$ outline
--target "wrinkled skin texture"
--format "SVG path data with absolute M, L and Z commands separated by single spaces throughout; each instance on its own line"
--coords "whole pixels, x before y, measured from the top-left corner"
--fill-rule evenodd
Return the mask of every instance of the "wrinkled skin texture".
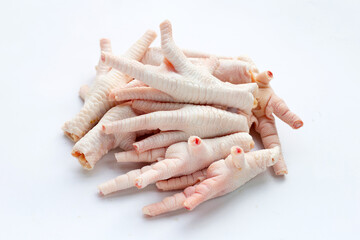
M 254 116 L 257 118 L 257 125 L 255 129 L 261 136 L 264 147 L 268 149 L 277 146 L 281 147 L 280 142 L 277 131 L 274 118 L 273 113 L 279 118 L 293 128 L 297 129 L 303 126 L 302 120 L 288 108 L 284 101 L 275 94 L 269 83 L 274 75 L 270 71 L 266 71 L 259 74 L 255 76 L 255 80 L 258 84 L 259 88 L 258 92 L 256 96 L 258 103 L 258 105 L 253 111 Z M 281 153 L 278 163 L 274 165 L 273 169 L 276 175 L 283 175 L 288 173 L 287 167 L 283 158 Z
M 182 141 L 186 141 L 191 135 L 195 135 L 195 133 L 190 134 L 185 132 L 179 131 L 164 131 L 157 134 L 151 136 L 135 143 L 134 142 L 134 147 L 137 152 L 141 153 L 155 148 L 166 147 L 174 143 Z M 182 108 L 185 104 L 173 103 L 164 103 L 148 101 L 139 100 L 135 100 L 131 103 L 133 108 L 144 113 L 149 113 L 159 111 L 169 111 L 173 109 L 178 109 Z M 232 109 L 220 106 L 212 106 L 224 111 L 220 111 L 218 116 L 225 117 L 230 112 L 234 113 L 239 114 L 246 117 L 248 124 L 249 128 L 256 119 L 253 115 L 247 115 L 243 113 L 236 109 Z M 206 127 L 211 128 L 211 126 L 209 125 Z M 192 118 L 197 116 L 191 116 Z
M 167 150 L 164 157 L 165 159 L 151 165 L 143 167 L 142 169 L 134 170 L 109 181 L 99 186 L 99 189 L 103 195 L 105 195 L 115 191 L 122 190 L 119 186 L 135 186 L 139 188 L 143 188 L 157 181 L 167 179 L 176 176 L 190 174 L 207 167 L 213 162 L 217 160 L 225 157 L 230 154 L 230 150 L 231 146 L 238 145 L 242 146 L 245 150 L 247 152 L 254 147 L 254 143 L 251 137 L 248 133 L 237 133 L 228 136 L 212 139 L 207 139 L 203 140 L 194 136 L 189 138 L 187 143 L 185 142 L 178 143 L 170 146 Z
M 142 101 L 142 109 L 146 109 L 159 110 L 147 114 L 103 125 L 103 129 L 105 133 L 121 132 L 125 131 L 129 132 L 147 129 L 159 129 L 167 132 L 162 132 L 134 144 L 135 149 L 140 153 L 150 149 L 166 147 L 173 143 L 187 140 L 189 136 L 194 135 L 204 138 L 216 137 L 239 132 L 249 132 L 249 120 L 246 116 L 226 111 L 209 106 L 196 105 L 172 103 L 162 103 L 148 102 Z M 143 106 L 147 104 L 146 108 Z
M 186 141 L 192 134 L 186 132 L 180 131 L 161 131 L 161 132 L 148 137 L 142 140 L 138 141 L 133 144 L 133 146 L 136 152 L 140 154 L 155 149 L 160 148 L 167 147 L 175 143 Z
M 250 113 L 254 103 L 254 98 L 252 94 L 257 91 L 257 85 L 253 83 L 235 85 L 222 82 L 211 74 L 218 67 L 219 63 L 217 58 L 210 58 L 206 67 L 199 67 L 191 63 L 173 41 L 171 25 L 169 21 L 165 21 L 160 25 L 162 50 L 165 57 L 163 64 L 158 67 L 148 65 L 144 65 L 136 61 L 120 57 L 116 57 L 111 54 L 103 52 L 101 58 L 104 63 L 129 75 L 143 82 L 148 85 L 169 95 L 178 102 L 182 102 L 200 104 L 217 104 L 225 106 L 238 108 L 246 113 Z
M 209 166 L 205 174 L 199 171 L 198 175 L 200 176 L 201 182 L 194 186 L 189 186 L 182 192 L 166 198 L 163 201 L 149 205 L 143 208 L 143 212 L 145 215 L 154 216 L 179 209 L 184 207 L 190 211 L 200 204 L 210 199 L 224 195 L 235 190 L 260 173 L 266 170 L 266 168 L 275 164 L 278 160 L 280 152 L 280 147 L 252 152 L 244 154 L 244 150 L 237 146 L 231 147 L 231 154 L 224 160 L 220 160 L 215 162 Z M 172 190 L 169 186 L 166 190 Z
M 75 144 L 72 151 L 72 156 L 77 157 L 80 163 L 85 169 L 90 170 L 94 168 L 95 164 L 110 150 L 119 147 L 124 150 L 128 150 L 132 149 L 132 145 L 135 141 L 136 137 L 136 133 L 121 133 L 107 134 L 103 133 L 102 128 L 102 124 L 104 124 L 123 119 L 136 116 L 129 104 L 122 104 L 124 105 L 119 105 L 112 108 L 107 112 L 96 126 L 92 129 L 82 138 Z
M 79 90 L 79 95 L 82 100 L 85 101 L 88 95 L 90 88 L 88 85 L 82 85 Z
M 214 70 L 212 74 L 221 81 L 235 83 L 233 84 L 250 83 L 251 81 L 251 76 L 250 72 L 256 72 L 258 71 L 255 65 L 251 59 L 247 57 L 240 57 L 236 58 L 217 56 L 209 54 L 201 53 L 197 53 L 193 51 L 182 50 L 185 56 L 189 58 L 190 62 L 196 65 L 201 66 L 207 66 L 210 58 L 215 57 L 219 59 L 219 66 Z M 164 57 L 160 48 L 152 47 L 154 48 L 149 48 L 141 61 L 142 63 L 155 66 L 160 66 L 164 60 Z
M 166 148 L 155 148 L 157 149 L 152 149 L 148 151 L 142 152 L 144 153 L 139 153 L 133 150 L 131 151 L 127 151 L 116 153 L 115 156 L 117 162 L 154 162 L 164 158 L 166 150 Z
M 131 81 L 126 85 L 112 90 L 109 95 L 109 100 L 112 101 L 118 101 L 141 100 L 148 100 L 164 102 L 176 102 L 176 100 L 169 95 L 161 91 L 154 88 L 150 87 L 144 83 L 136 79 L 132 80 L 134 81 Z
M 113 89 L 109 95 L 109 99 L 112 101 L 125 101 L 137 99 L 140 100 L 147 100 L 167 102 L 177 102 L 174 98 L 167 94 L 161 91 L 154 88 L 150 87 L 143 83 L 141 84 L 138 83 L 139 80 L 133 84 L 130 83 L 126 86 Z M 219 66 L 212 70 L 211 71 L 213 76 L 224 82 L 229 82 L 235 84 L 251 83 L 251 79 L 250 68 L 255 72 L 254 67 L 246 62 L 241 61 L 232 59 L 223 59 L 219 61 Z M 190 60 L 193 64 L 207 68 L 211 65 L 212 58 L 195 58 Z M 163 56 L 160 51 L 161 56 Z M 159 62 L 159 67 L 161 64 Z
M 181 190 L 185 189 L 187 187 L 194 185 L 199 182 L 203 181 L 206 178 L 207 168 L 204 169 L 188 175 L 184 175 L 180 177 L 176 177 L 165 180 L 163 180 L 156 182 L 156 187 L 160 190 L 164 191 Z
M 184 207 L 191 210 L 205 201 L 231 192 L 238 188 L 270 166 L 274 166 L 277 175 L 288 173 L 282 155 L 272 112 L 295 129 L 303 125 L 302 121 L 290 111 L 282 100 L 277 97 L 269 85 L 272 76 L 270 72 L 260 73 L 250 58 L 243 56 L 236 58 L 218 56 L 180 49 L 176 46 L 172 36 L 172 28 L 170 22 L 166 21 L 160 25 L 161 33 L 161 48 L 148 48 L 156 35 L 150 30 L 122 57 L 113 56 L 109 39 L 101 40 L 101 57 L 96 67 L 97 73 L 95 83 L 90 86 L 85 85 L 80 88 L 79 95 L 84 101 L 84 107 L 76 117 L 64 125 L 64 133 L 75 141 L 79 140 L 73 150 L 73 155 L 78 158 L 84 168 L 91 169 L 99 159 L 111 149 L 118 146 L 127 151 L 114 154 L 117 162 L 148 162 L 153 164 L 129 172 L 98 186 L 102 195 L 132 187 L 143 188 L 150 184 L 156 183 L 157 188 L 164 191 L 171 190 L 185 190 L 161 201 L 143 208 L 143 213 L 150 216 L 157 215 Z M 248 152 L 254 144 L 248 132 L 256 117 L 256 129 L 260 134 L 266 150 Z M 130 100 L 132 104 L 126 103 L 127 113 L 121 113 L 122 106 L 112 107 Z M 135 137 L 154 134 L 146 138 L 142 137 L 135 142 Z M 101 118 L 100 123 L 90 130 Z M 205 106 L 191 104 L 201 104 Z
M 254 63 L 249 57 L 245 56 L 234 58 L 214 55 L 187 50 L 182 50 L 185 55 L 193 64 L 207 68 L 211 67 L 211 58 L 215 57 L 219 59 L 219 66 L 211 70 L 213 76 L 224 82 L 229 82 L 234 84 L 251 83 L 251 72 L 257 73 L 258 69 Z M 159 90 L 152 88 L 138 80 L 134 80 L 134 85 L 130 82 L 127 86 L 114 89 L 109 93 L 109 99 L 113 101 L 124 101 L 136 99 L 159 101 L 174 102 L 175 100 L 169 95 Z M 144 64 L 156 66 L 161 66 L 166 61 L 162 52 L 161 48 L 155 47 L 148 49 L 141 61 Z M 139 89 L 135 87 L 142 87 Z
M 118 104 L 120 102 L 113 101 L 109 101 L 108 96 L 111 90 L 119 86 L 123 86 L 133 79 L 132 78 L 115 69 L 112 69 L 103 63 L 100 59 L 99 63 L 96 67 L 97 73 L 94 83 L 89 87 L 82 87 L 79 93 L 80 97 L 84 99 L 84 105 L 78 114 L 72 119 L 66 122 L 65 123 L 62 128 L 66 136 L 75 142 L 81 138 L 94 126 L 95 126 L 105 113 L 111 108 Z M 149 46 L 156 37 L 156 33 L 152 31 L 148 31 L 122 56 L 127 59 L 138 60 L 142 58 Z M 112 53 L 110 40 L 102 39 L 100 42 L 100 47 L 102 52 Z

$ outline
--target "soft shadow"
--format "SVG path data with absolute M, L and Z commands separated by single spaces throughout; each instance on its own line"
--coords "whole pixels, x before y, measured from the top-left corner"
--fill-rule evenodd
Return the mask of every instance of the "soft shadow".
M 187 210 L 184 208 L 174 211 L 156 216 L 155 217 L 143 216 L 143 218 L 149 221 L 157 221 L 158 219 L 178 217 L 185 216 L 184 214 L 191 216 L 193 215 L 193 218 L 185 224 L 184 228 L 188 230 L 191 229 L 194 225 L 198 225 L 204 219 L 217 217 L 218 213 L 225 207 L 230 207 L 236 204 L 241 204 L 243 197 L 258 193 L 253 189 L 258 189 L 258 192 L 262 190 L 258 187 L 261 185 L 265 186 L 270 183 L 268 183 L 266 174 L 262 173 L 256 177 L 256 179 L 251 180 L 243 186 L 233 192 L 217 198 L 209 200 L 201 204 L 192 211 Z M 167 195 L 170 196 L 176 193 L 178 193 L 175 191 Z M 162 199 L 158 200 L 161 201 Z
M 76 143 L 70 139 L 70 138 L 63 133 L 62 136 L 63 139 L 67 139 L 65 140 L 68 144 L 69 143 L 73 145 Z
M 253 151 L 255 150 L 264 149 L 264 147 L 259 133 L 255 131 L 255 129 L 253 125 L 250 130 L 250 134 L 252 137 L 255 143 L 255 149 L 254 147 Z
M 172 218 L 182 216 L 184 214 L 188 214 L 189 211 L 184 208 L 182 208 L 175 211 L 170 212 L 155 216 L 148 216 L 143 214 L 143 218 L 148 221 L 156 221 L 160 219 L 167 218 Z
M 233 192 L 217 198 L 209 200 L 201 204 L 192 211 L 187 210 L 184 208 L 178 209 L 178 210 L 162 214 L 154 217 L 144 216 L 144 219 L 151 221 L 155 221 L 159 219 L 166 218 L 170 218 L 175 216 L 179 217 L 185 214 L 190 215 L 195 214 L 196 217 L 189 223 L 190 226 L 194 224 L 192 221 L 196 221 L 197 222 L 202 221 L 198 218 L 207 218 L 217 214 L 217 212 L 221 209 L 223 205 L 231 205 L 233 201 L 240 201 L 244 194 L 248 194 L 247 191 L 252 193 L 253 189 L 258 189 L 258 186 L 266 184 L 268 182 L 266 179 L 266 174 L 262 173 L 257 176 L 256 179 L 253 179 Z M 159 200 L 160 202 L 164 198 L 173 195 L 181 191 L 173 191 L 168 195 Z M 205 207 L 209 211 L 204 211 Z
M 253 187 L 249 184 L 241 187 L 233 192 L 220 197 L 209 200 L 201 204 L 193 210 L 193 212 L 198 211 L 193 218 L 188 221 L 184 226 L 185 229 L 191 229 L 190 225 L 191 226 L 197 225 L 202 222 L 202 219 L 218 218 L 219 212 L 223 210 L 223 208 L 228 208 L 233 206 L 237 204 L 242 204 L 243 199 L 257 193 L 254 189 L 258 189 L 257 185 L 263 184 L 263 180 L 253 184 Z
M 187 214 L 189 211 L 184 208 L 182 208 L 177 210 L 165 213 L 155 216 L 148 216 L 143 214 L 143 218 L 148 221 L 154 221 L 165 218 L 170 218 L 182 216 L 183 214 Z M 157 189 L 155 185 L 154 186 L 156 191 L 162 196 L 156 201 L 158 202 L 162 201 L 164 198 L 172 196 L 175 194 L 182 192 L 181 190 L 175 191 L 161 191 Z M 167 193 L 167 195 L 161 194 L 159 193 Z M 153 203 L 155 203 L 154 201 Z

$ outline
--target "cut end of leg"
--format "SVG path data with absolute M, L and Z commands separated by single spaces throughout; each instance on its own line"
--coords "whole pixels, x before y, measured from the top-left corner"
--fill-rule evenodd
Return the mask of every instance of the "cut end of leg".
M 255 81 L 258 83 L 259 87 L 262 86 L 267 86 L 272 79 L 273 77 L 273 75 L 271 71 L 265 71 L 260 73 L 256 75 L 255 76 Z
M 241 147 L 237 146 L 233 146 L 231 149 L 232 156 L 233 155 L 238 155 L 243 153 L 243 149 Z
M 302 127 L 303 126 L 303 122 L 300 120 L 299 120 L 295 122 L 293 126 L 294 129 L 298 129 Z
M 64 134 L 73 141 L 76 142 L 80 139 L 80 137 L 74 134 L 67 131 L 64 131 Z
M 70 154 L 78 159 L 79 163 L 81 164 L 83 168 L 87 170 L 91 170 L 93 167 L 87 160 L 85 154 L 78 151 L 74 151 Z
M 255 146 L 255 144 L 253 140 L 250 144 L 250 149 L 253 149 Z
M 139 153 L 139 145 L 136 143 L 134 143 L 133 146 L 134 150 L 138 153 Z
M 202 142 L 202 141 L 199 137 L 195 136 L 191 136 L 188 141 L 189 141 L 189 145 L 190 144 L 193 146 L 199 146 Z

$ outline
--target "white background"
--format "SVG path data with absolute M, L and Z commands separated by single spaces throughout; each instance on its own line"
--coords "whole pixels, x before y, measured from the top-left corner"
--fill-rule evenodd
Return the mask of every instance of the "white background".
M 161 1 L 154 3 L 135 1 L 87 1 L 74 3 L 70 1 L 2 1 L 0 8 L 0 82 L 1 125 L 0 178 L 0 239 L 209 239 L 231 238 L 235 239 L 360 239 L 360 207 L 359 106 L 360 6 L 358 1 L 215 1 L 193 1 Z M 78 112 L 82 104 L 77 94 L 80 85 L 91 82 L 95 74 L 94 66 L 99 58 L 99 39 L 106 36 L 112 40 L 114 52 L 118 54 L 125 51 L 148 28 L 158 31 L 158 25 L 165 19 L 172 20 L 175 40 L 179 47 L 232 56 L 247 54 L 254 59 L 260 70 L 270 70 L 274 73 L 273 88 L 304 121 L 304 128 L 295 131 L 281 121 L 276 121 L 289 173 L 287 177 L 275 177 L 270 170 L 252 180 L 241 189 L 223 197 L 206 202 L 191 212 L 184 210 L 151 219 L 142 216 L 141 208 L 173 193 L 160 193 L 152 186 L 142 191 L 131 189 L 107 198 L 99 198 L 96 185 L 138 166 L 131 164 L 116 164 L 111 154 L 104 159 L 90 172 L 82 170 L 76 159 L 70 155 L 73 144 L 63 135 L 60 126 Z

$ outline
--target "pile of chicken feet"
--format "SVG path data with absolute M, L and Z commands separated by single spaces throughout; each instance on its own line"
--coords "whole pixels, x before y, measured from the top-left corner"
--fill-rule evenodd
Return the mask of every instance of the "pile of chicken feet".
M 75 117 L 63 125 L 63 132 L 76 143 L 71 154 L 78 159 L 83 168 L 91 170 L 100 159 L 110 150 L 118 147 L 124 151 L 114 154 L 117 162 L 146 162 L 151 164 L 124 174 L 99 185 L 100 194 L 105 195 L 128 188 L 135 187 L 142 189 L 154 182 L 159 190 L 184 190 L 182 192 L 166 198 L 161 202 L 145 206 L 142 213 L 153 216 L 183 208 L 191 210 L 204 201 L 232 192 L 263 171 L 272 166 L 277 176 L 287 174 L 287 169 L 282 154 L 273 114 L 296 130 L 304 125 L 299 117 L 289 110 L 285 102 L 276 95 L 269 84 L 274 75 L 269 71 L 259 72 L 252 60 L 245 56 L 235 58 L 218 56 L 179 49 L 173 40 L 171 23 L 167 20 L 160 24 L 161 40 L 161 48 L 149 48 L 156 37 L 155 31 L 149 30 L 121 56 L 112 55 L 111 42 L 107 39 L 100 39 L 101 56 L 96 69 L 96 77 L 92 86 L 82 86 L 79 93 L 84 102 L 83 107 Z M 250 152 L 255 145 L 249 131 L 253 124 L 260 135 L 265 149 Z

